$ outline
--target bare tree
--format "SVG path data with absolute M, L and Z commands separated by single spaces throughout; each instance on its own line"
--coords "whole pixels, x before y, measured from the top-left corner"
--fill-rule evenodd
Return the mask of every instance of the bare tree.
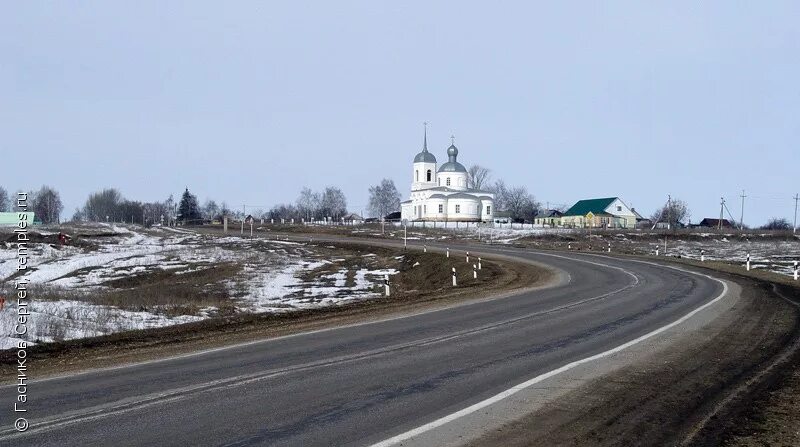
M 503 180 L 497 180 L 494 184 L 488 187 L 488 190 L 495 195 L 494 201 L 495 209 L 498 210 L 507 211 L 508 193 L 508 188 Z
M 267 219 L 274 219 L 279 222 L 282 219 L 289 220 L 294 219 L 298 220 L 302 217 L 302 213 L 298 207 L 294 205 L 290 204 L 281 204 L 272 207 L 269 211 L 264 214 Z
M 388 214 L 399 210 L 401 197 L 393 181 L 389 179 L 383 179 L 380 184 L 373 186 L 369 188 L 369 196 L 368 210 L 373 217 L 383 217 Z
M 7 191 L 4 188 L 0 187 L 0 212 L 6 212 L 10 210 L 10 202 Z
M 321 198 L 319 194 L 314 192 L 309 187 L 304 187 L 301 191 L 296 203 L 296 207 L 299 213 L 307 220 L 311 220 L 316 216 L 321 204 Z
M 82 210 L 83 219 L 94 221 L 120 220 L 119 206 L 124 199 L 119 191 L 113 188 L 108 188 L 98 192 L 90 194 Z
M 330 217 L 336 220 L 343 216 L 347 213 L 347 202 L 344 193 L 337 187 L 327 187 L 321 196 L 320 206 L 323 217 Z
M 36 216 L 45 224 L 59 223 L 60 219 L 60 215 L 63 210 L 63 205 L 58 192 L 54 189 L 45 185 L 39 191 L 35 193 L 35 197 L 33 209 Z
M 218 217 L 220 209 L 215 201 L 208 199 L 204 204 L 202 208 L 202 214 L 205 219 L 212 220 Z
M 490 169 L 483 167 L 479 165 L 472 165 L 468 170 L 467 184 L 470 189 L 480 190 L 487 186 L 489 182 L 490 176 Z
M 686 202 L 679 199 L 673 199 L 661 208 L 655 211 L 651 217 L 652 223 L 664 222 L 668 223 L 670 227 L 674 229 L 687 222 L 691 218 L 691 213 Z
M 511 214 L 511 218 L 516 221 L 520 221 L 531 220 L 538 210 L 540 206 L 536 201 L 533 195 L 528 192 L 526 187 L 522 186 L 518 187 L 512 187 L 507 190 L 505 201 L 506 210 Z
M 761 229 L 768 230 L 791 230 L 792 226 L 787 219 L 783 218 L 772 217 L 766 224 L 761 227 Z

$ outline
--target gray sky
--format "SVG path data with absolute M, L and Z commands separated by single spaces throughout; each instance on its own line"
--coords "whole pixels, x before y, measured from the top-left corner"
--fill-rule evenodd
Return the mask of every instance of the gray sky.
M 441 161 L 453 132 L 463 164 L 483 164 L 511 184 L 524 184 L 542 202 L 570 204 L 581 198 L 618 196 L 647 215 L 671 195 L 688 201 L 694 220 L 717 216 L 722 195 L 738 220 L 741 189 L 746 189 L 745 222 L 757 226 L 772 216 L 792 218 L 800 164 L 800 2 L 608 2 L 614 5 L 586 2 L 381 3 L 377 2 L 156 2 L 15 2 L 6 4 L 0 17 L 0 144 L 3 170 L 0 184 L 10 191 L 50 184 L 61 192 L 68 218 L 92 191 L 112 185 L 134 200 L 161 200 L 187 186 L 201 199 L 265 205 L 294 201 L 301 187 L 341 186 L 357 213 L 367 202 L 367 187 L 388 176 L 408 198 L 412 159 L 422 146 L 422 121 L 430 121 L 429 147 Z

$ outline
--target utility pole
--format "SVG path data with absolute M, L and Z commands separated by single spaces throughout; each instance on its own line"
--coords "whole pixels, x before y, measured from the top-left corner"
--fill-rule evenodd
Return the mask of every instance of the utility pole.
M 721 203 L 720 214 L 718 222 L 718 230 L 721 230 L 722 226 L 723 218 L 723 214 L 725 203 L 725 199 L 723 198 L 725 197 L 721 198 Z
M 243 204 L 243 213 L 241 221 L 241 230 L 240 234 L 243 235 L 244 229 L 244 223 L 246 212 L 246 206 L 247 205 Z
M 741 211 L 740 224 L 740 231 L 743 230 L 743 219 L 744 205 L 744 201 L 745 197 L 748 197 L 745 195 L 745 191 L 743 188 L 742 193 L 742 195 L 740 196 L 742 199 Z
M 797 216 L 798 204 L 798 200 L 800 200 L 800 194 L 796 194 L 794 198 L 795 202 L 794 225 L 793 223 L 793 234 L 796 234 L 797 230 Z
M 668 195 L 668 200 L 667 209 L 668 213 L 667 220 L 667 230 L 671 229 L 671 210 L 672 212 L 671 205 L 671 195 Z M 666 249 L 665 247 L 665 251 L 666 253 Z

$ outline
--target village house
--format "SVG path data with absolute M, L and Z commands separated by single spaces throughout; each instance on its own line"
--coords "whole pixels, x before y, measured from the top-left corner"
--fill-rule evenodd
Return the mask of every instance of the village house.
M 566 227 L 577 228 L 634 228 L 637 221 L 637 216 L 622 200 L 617 197 L 612 197 L 608 198 L 588 199 L 578 201 L 568 210 L 564 214 L 561 218 L 561 225 Z

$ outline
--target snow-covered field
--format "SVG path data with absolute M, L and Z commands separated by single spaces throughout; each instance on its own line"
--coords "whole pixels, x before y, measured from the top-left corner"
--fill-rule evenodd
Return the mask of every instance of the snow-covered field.
M 166 306 L 125 303 L 121 305 L 97 304 L 97 297 L 126 287 L 120 281 L 168 274 L 171 279 L 216 269 L 219 265 L 230 265 L 235 273 L 221 280 L 221 284 L 207 284 L 208 288 L 216 286 L 225 290 L 235 312 L 280 312 L 341 304 L 346 301 L 372 297 L 375 282 L 396 271 L 364 266 L 353 271 L 335 266 L 335 260 L 327 260 L 317 254 L 314 248 L 301 243 L 232 237 L 214 237 L 177 229 L 163 228 L 142 229 L 135 227 L 99 225 L 91 228 L 71 229 L 92 243 L 62 246 L 43 243 L 30 243 L 29 269 L 21 275 L 16 274 L 17 252 L 15 244 L 0 243 L 0 294 L 6 295 L 6 307 L 0 314 L 0 350 L 13 346 L 17 339 L 13 334 L 17 313 L 15 300 L 11 300 L 13 283 L 23 278 L 31 284 L 27 341 L 44 342 L 102 335 L 120 331 L 159 327 L 201 320 L 219 314 L 217 306 L 206 306 L 191 314 L 178 314 Z M 329 270 L 331 266 L 336 272 L 304 278 L 314 269 Z M 6 239 L 1 228 L 0 240 Z
M 700 259 L 702 252 L 706 259 L 735 263 L 745 264 L 749 253 L 751 260 L 751 268 L 763 268 L 781 274 L 792 275 L 794 261 L 800 261 L 800 240 L 768 240 L 756 238 L 742 239 L 734 237 L 712 237 L 708 236 L 701 239 L 683 240 L 675 240 L 667 239 L 667 254 L 692 259 Z M 651 243 L 653 250 L 656 245 L 663 248 L 663 242 L 657 244 Z

